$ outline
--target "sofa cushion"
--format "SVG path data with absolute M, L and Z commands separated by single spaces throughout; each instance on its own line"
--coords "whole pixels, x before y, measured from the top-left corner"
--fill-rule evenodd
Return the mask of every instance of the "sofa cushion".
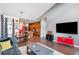
M 21 53 L 19 49 L 17 48 L 12 48 L 7 50 L 3 52 L 2 51 L 2 55 L 21 55 Z
M 3 41 L 10 40 L 11 42 L 12 48 L 9 49 L 2 52 L 1 54 L 4 55 L 21 55 L 21 53 L 19 49 L 18 50 L 18 46 L 17 42 L 18 44 L 17 39 L 16 37 L 11 37 L 9 38 L 8 38 L 4 40 L 1 41 Z
M 17 38 L 15 37 L 11 37 L 10 39 L 12 43 L 13 48 L 14 47 L 18 47 L 18 45 Z

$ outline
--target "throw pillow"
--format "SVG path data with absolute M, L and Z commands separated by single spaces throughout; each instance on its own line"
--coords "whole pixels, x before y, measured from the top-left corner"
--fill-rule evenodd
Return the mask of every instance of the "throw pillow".
M 12 48 L 10 40 L 6 41 L 0 42 L 1 47 L 2 47 L 1 51 L 4 51 L 8 49 Z

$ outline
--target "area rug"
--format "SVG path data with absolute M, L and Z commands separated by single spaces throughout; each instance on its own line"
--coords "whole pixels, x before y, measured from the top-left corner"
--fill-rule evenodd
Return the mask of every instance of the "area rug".
M 36 43 L 42 46 L 51 50 L 54 51 L 53 55 L 64 55 L 64 54 L 57 51 L 49 47 L 42 44 L 38 42 Z

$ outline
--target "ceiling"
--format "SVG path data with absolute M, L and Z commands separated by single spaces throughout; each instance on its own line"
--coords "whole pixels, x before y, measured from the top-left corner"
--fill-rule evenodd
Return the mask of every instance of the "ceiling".
M 0 11 L 4 14 L 10 16 L 22 18 L 26 19 L 35 20 L 43 14 L 56 3 L 0 3 Z

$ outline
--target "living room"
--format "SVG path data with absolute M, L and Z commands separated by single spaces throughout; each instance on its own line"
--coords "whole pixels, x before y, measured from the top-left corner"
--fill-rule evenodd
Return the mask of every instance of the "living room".
M 79 32 L 78 29 L 79 15 L 78 17 L 79 13 L 79 3 L 19 3 L 21 4 L 15 3 L 0 3 L 0 9 L 1 7 L 0 12 L 1 10 L 0 15 L 0 54 L 3 55 L 78 55 L 79 53 L 79 41 L 78 36 Z M 34 10 L 32 11 L 29 10 Z

